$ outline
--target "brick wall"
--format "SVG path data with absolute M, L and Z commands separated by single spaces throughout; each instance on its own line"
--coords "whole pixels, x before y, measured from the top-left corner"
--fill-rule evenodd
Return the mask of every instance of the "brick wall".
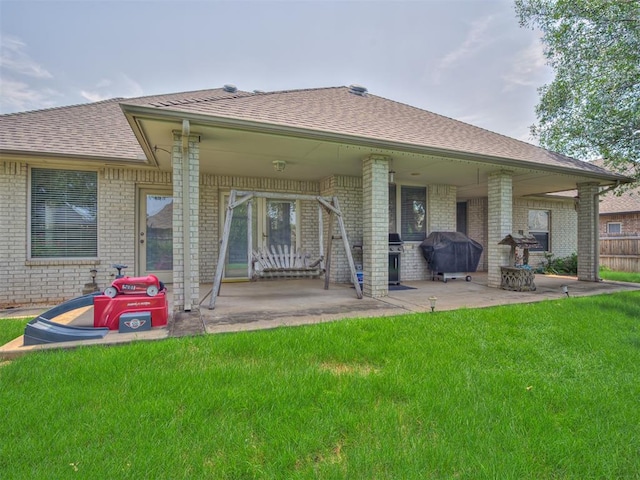
M 358 177 L 338 176 L 332 176 L 324 179 L 320 184 L 320 194 L 326 197 L 336 196 L 339 202 L 348 239 L 350 245 L 362 244 L 363 239 L 362 202 L 362 178 Z M 350 274 L 344 245 L 342 239 L 337 239 L 333 241 L 331 264 L 330 281 L 338 283 L 350 283 Z M 356 266 L 363 267 L 362 249 L 350 249 Z M 328 238 L 329 215 L 324 213 L 324 237 L 326 242 Z M 335 218 L 333 228 L 333 236 L 341 235 Z
M 91 281 L 90 270 L 97 269 L 96 283 L 103 289 L 112 282 L 115 270 L 110 266 L 115 263 L 125 263 L 130 267 L 127 271 L 131 274 L 135 274 L 137 238 L 135 222 L 137 204 L 136 186 L 171 185 L 171 173 L 146 170 L 104 169 L 98 171 L 98 258 L 85 260 L 67 259 L 30 259 L 27 251 L 28 239 L 28 206 L 24 200 L 17 205 L 15 199 L 25 199 L 28 195 L 28 168 L 25 163 L 0 163 L 0 224 L 7 226 L 8 236 L 3 237 L 0 246 L 0 282 L 3 286 L 0 290 L 0 305 L 35 303 L 55 303 L 81 295 L 84 285 Z
M 488 267 L 487 253 L 488 237 L 488 199 L 486 198 L 478 198 L 470 199 L 467 203 L 467 236 L 472 239 L 480 243 L 483 247 L 483 252 L 479 260 L 478 271 L 487 271 Z
M 0 162 L 0 223 L 3 233 L 1 237 L 0 254 L 0 307 L 19 302 L 24 292 L 31 289 L 32 282 L 36 287 L 39 283 L 36 277 L 32 279 L 28 268 L 25 267 L 24 262 L 27 257 L 27 209 L 23 199 L 27 198 L 28 170 L 26 164 L 11 162 Z M 28 301 L 35 301 L 31 297 Z
M 577 252 L 577 215 L 573 198 L 564 200 L 516 198 L 513 204 L 513 232 L 528 234 L 528 216 L 529 210 L 545 210 L 550 212 L 550 253 L 557 258 L 566 257 Z M 531 252 L 529 263 L 532 267 L 536 267 L 545 262 L 544 252 Z
M 200 237 L 200 281 L 204 283 L 211 283 L 215 274 L 219 252 L 221 229 L 220 225 L 222 221 L 221 212 L 225 210 L 228 205 L 220 203 L 221 193 L 227 193 L 233 189 L 244 191 L 277 192 L 310 195 L 320 195 L 320 188 L 318 182 L 287 180 L 272 178 L 217 176 L 203 173 L 200 180 L 200 210 L 201 214 Z M 301 248 L 313 256 L 319 255 L 318 222 L 317 200 L 308 201 L 299 201 L 299 221 L 301 222 L 300 239 Z M 254 210 L 253 215 L 259 214 Z
M 608 222 L 621 223 L 621 235 L 640 235 L 640 212 L 631 212 L 629 213 L 623 213 L 601 214 L 599 218 L 599 228 L 600 236 L 607 236 L 607 226 Z
M 456 231 L 456 201 L 457 187 L 448 185 L 430 185 L 427 189 L 427 209 L 428 213 L 427 224 L 427 232 L 442 231 Z

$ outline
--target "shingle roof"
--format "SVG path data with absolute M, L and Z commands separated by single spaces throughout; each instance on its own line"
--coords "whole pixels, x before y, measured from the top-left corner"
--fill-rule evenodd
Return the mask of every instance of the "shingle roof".
M 353 94 L 348 87 L 326 88 L 283 91 L 255 94 L 232 98 L 197 99 L 166 105 L 155 102 L 148 102 L 151 106 L 164 110 L 224 117 L 358 137 L 485 156 L 512 159 L 556 167 L 571 168 L 602 174 L 606 172 L 596 166 L 546 150 L 524 142 L 421 109 L 370 94 L 362 95 Z
M 636 188 L 635 190 L 629 190 L 618 196 L 610 192 L 604 195 L 600 203 L 599 210 L 600 214 L 626 213 L 631 212 L 640 212 L 640 188 Z
M 98 102 L 19 113 L 0 115 L 0 151 L 18 151 L 32 153 L 134 160 L 144 158 L 144 154 L 120 106 L 125 98 L 116 98 Z M 173 102 L 195 101 L 200 100 L 241 95 L 243 92 L 230 93 L 220 89 L 215 89 L 126 99 L 127 103 L 138 105 L 152 103 L 169 105 Z
M 604 175 L 611 174 L 596 166 L 539 148 L 530 144 L 421 109 L 370 94 L 355 95 L 349 87 L 325 88 L 282 91 L 266 93 L 230 92 L 223 89 L 206 90 L 126 99 L 115 99 L 94 103 L 0 116 L 0 151 L 9 151 L 60 155 L 134 160 L 143 158 L 143 152 L 121 109 L 120 104 L 144 106 L 160 111 L 169 111 L 249 121 L 318 132 L 323 132 L 419 147 L 514 160 L 556 167 L 568 168 Z

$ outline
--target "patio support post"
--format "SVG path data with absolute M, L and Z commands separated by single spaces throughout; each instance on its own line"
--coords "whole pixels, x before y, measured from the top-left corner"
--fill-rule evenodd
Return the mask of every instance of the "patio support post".
M 599 195 L 599 184 L 590 182 L 577 184 L 578 194 L 578 230 L 577 234 L 578 280 L 589 281 L 599 281 Z
M 174 199 L 173 218 L 173 308 L 174 312 L 199 310 L 199 154 L 199 136 L 190 132 L 189 122 L 184 120 L 182 131 L 174 131 L 172 159 L 173 173 L 173 195 Z
M 488 265 L 488 286 L 498 288 L 501 284 L 501 272 L 500 267 L 508 265 L 509 261 L 510 246 L 497 245 L 505 236 L 512 233 L 512 214 L 513 206 L 512 183 L 512 173 L 508 171 L 498 171 L 490 174 L 488 180 L 488 232 L 486 249 Z
M 363 160 L 363 182 L 362 201 L 363 223 L 363 284 L 365 296 L 376 298 L 388 295 L 388 235 L 389 223 L 388 200 L 388 174 L 390 158 L 382 155 L 370 155 Z

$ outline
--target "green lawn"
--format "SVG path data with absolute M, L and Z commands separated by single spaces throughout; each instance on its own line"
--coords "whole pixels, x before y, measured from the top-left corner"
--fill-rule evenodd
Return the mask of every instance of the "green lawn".
M 640 283 L 640 273 L 620 272 L 616 271 L 600 270 L 600 277 L 607 280 L 619 281 L 636 283 Z
M 19 319 L 0 319 L 0 346 L 1 346 L 11 341 L 20 336 L 24 334 L 24 328 L 30 319 L 24 318 Z
M 31 354 L 0 366 L 0 403 L 4 414 L 0 426 L 0 478 L 47 478 L 379 479 L 539 479 L 638 478 L 640 467 L 640 291 L 519 305 L 338 322 L 275 330 L 174 339 L 116 347 L 95 347 Z

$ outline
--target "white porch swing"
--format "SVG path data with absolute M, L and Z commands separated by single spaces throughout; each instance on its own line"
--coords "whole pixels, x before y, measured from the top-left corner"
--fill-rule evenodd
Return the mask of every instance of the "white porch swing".
M 342 238 L 344 247 L 350 270 L 351 281 L 354 286 L 357 298 L 362 298 L 362 291 L 357 278 L 356 270 L 337 197 L 326 197 L 311 195 L 231 190 L 229 198 L 219 253 L 209 305 L 209 309 L 214 309 L 223 277 L 234 209 L 239 206 L 247 203 L 248 228 L 247 241 L 248 274 L 251 279 L 266 278 L 316 278 L 324 274 L 324 288 L 326 291 L 329 287 L 334 218 L 336 218 L 341 234 L 335 239 Z M 310 256 L 302 250 L 296 251 L 295 246 L 281 245 L 256 250 L 252 249 L 252 203 L 249 201 L 255 198 L 287 200 L 314 200 L 318 202 L 319 244 L 319 258 L 310 262 Z M 329 214 L 328 235 L 325 259 L 323 239 L 323 210 Z

